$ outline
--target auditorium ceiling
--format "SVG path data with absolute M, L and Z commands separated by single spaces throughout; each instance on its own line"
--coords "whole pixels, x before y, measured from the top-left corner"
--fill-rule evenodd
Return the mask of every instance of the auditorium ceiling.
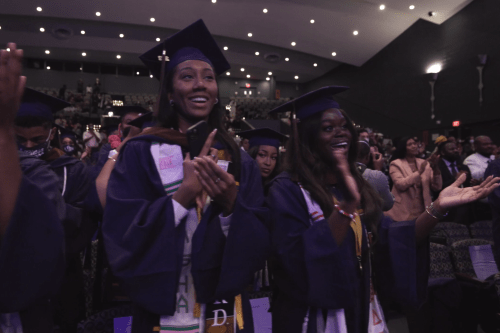
M 201 17 L 215 36 L 220 48 L 228 47 L 224 52 L 232 66 L 228 77 L 245 78 L 248 74 L 253 79 L 264 80 L 270 71 L 278 81 L 303 83 L 321 76 L 342 63 L 358 66 L 362 65 L 420 18 L 440 25 L 468 4 L 471 0 L 297 0 L 181 0 L 117 0 L 85 1 L 67 0 L 63 1 L 45 0 L 2 0 L 0 8 L 0 44 L 13 41 L 26 51 L 26 57 L 93 62 L 118 65 L 123 64 L 140 66 L 139 55 L 164 39 Z

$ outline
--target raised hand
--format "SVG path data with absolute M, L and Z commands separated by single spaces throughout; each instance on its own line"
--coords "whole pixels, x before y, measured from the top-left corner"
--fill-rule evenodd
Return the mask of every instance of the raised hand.
M 438 166 L 438 164 L 440 156 L 437 152 L 435 153 L 433 153 L 427 160 L 427 161 L 430 165 L 432 169 L 436 169 Z
M 436 206 L 441 210 L 445 211 L 451 208 L 485 198 L 499 186 L 500 177 L 493 178 L 493 176 L 488 177 L 479 185 L 471 187 L 459 188 L 466 179 L 466 174 L 462 174 L 453 184 L 442 190 L 436 202 Z
M 419 174 L 422 175 L 425 171 L 426 168 L 428 164 L 428 162 L 426 159 L 421 165 L 419 168 Z
M 22 67 L 23 50 L 17 50 L 15 43 L 9 43 L 8 47 L 11 51 L 3 50 L 0 51 L 0 128 L 6 129 L 11 127 L 13 123 L 21 102 L 21 98 L 23 94 L 26 81 L 26 77 L 20 76 Z

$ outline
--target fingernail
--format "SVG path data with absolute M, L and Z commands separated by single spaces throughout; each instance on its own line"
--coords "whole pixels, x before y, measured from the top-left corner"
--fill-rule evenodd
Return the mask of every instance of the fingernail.
M 213 133 L 216 133 L 217 132 L 217 128 L 216 127 L 213 131 Z

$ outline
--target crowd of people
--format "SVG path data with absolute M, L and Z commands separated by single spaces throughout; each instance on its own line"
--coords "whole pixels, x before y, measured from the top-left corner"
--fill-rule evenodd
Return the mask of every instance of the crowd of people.
M 406 309 L 417 308 L 426 300 L 429 274 L 429 234 L 439 222 L 451 218 L 467 223 L 491 209 L 483 202 L 489 195 L 495 204 L 500 168 L 491 140 L 484 136 L 476 137 L 471 151 L 451 137 L 438 137 L 436 150 L 430 154 L 416 137 L 407 137 L 391 141 L 356 127 L 334 96 L 349 88 L 329 85 L 274 108 L 270 114 L 289 114 L 292 134 L 288 137 L 268 128 L 240 132 L 240 145 L 224 122 L 225 111 L 220 104 L 217 76 L 227 71 L 230 66 L 201 19 L 143 54 L 140 58 L 160 82 L 161 92 L 154 113 L 137 107 L 116 107 L 121 119 L 117 127 L 99 130 L 90 124 L 84 133 L 80 120 L 55 119 L 53 114 L 68 106 L 68 102 L 24 87 L 28 78 L 21 76 L 22 52 L 12 43 L 0 53 L 0 268 L 0 332 L 75 332 L 88 315 L 88 296 L 92 294 L 91 314 L 128 305 L 132 332 L 210 332 L 224 325 L 228 332 L 255 332 L 249 297 L 258 272 L 265 271 L 271 293 L 272 332 L 283 333 L 340 332 L 358 333 L 387 331 L 383 300 L 391 300 Z M 95 253 L 97 282 L 91 292 L 85 288 L 84 266 L 95 251 L 90 244 L 98 244 Z M 463 207 L 469 207 L 470 220 L 464 220 Z M 493 216 L 500 216 L 500 204 Z

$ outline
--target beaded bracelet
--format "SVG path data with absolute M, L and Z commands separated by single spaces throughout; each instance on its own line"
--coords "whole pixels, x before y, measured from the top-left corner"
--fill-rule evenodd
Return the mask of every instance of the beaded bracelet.
M 349 218 L 350 220 L 354 220 L 355 218 L 356 213 L 352 214 L 351 214 L 347 212 L 342 209 L 341 208 L 338 204 L 335 204 L 334 206 L 340 214 L 344 216 Z
M 426 212 L 432 217 L 438 220 L 440 220 L 447 216 L 448 215 L 448 211 L 444 214 L 439 213 L 433 206 L 434 202 L 432 202 L 431 205 L 426 208 Z

